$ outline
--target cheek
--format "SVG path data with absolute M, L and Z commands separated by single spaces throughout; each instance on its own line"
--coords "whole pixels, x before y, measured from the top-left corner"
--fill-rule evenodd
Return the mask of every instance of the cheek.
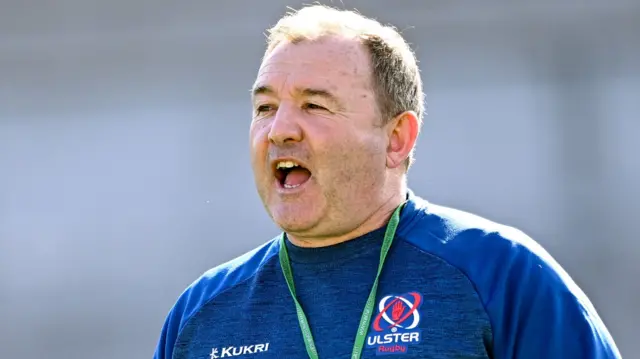
M 374 180 L 384 173 L 386 165 L 386 156 L 385 143 L 383 139 L 373 135 L 354 132 L 349 133 L 343 132 L 326 139 L 327 142 L 320 149 L 320 157 L 324 159 L 325 166 L 329 169 L 328 173 L 347 181 L 351 179 L 363 180 L 367 183 L 367 178 Z
M 363 173 L 372 181 L 376 182 L 380 177 L 385 175 L 386 167 L 386 143 L 383 138 L 374 134 L 366 133 L 353 150 L 355 154 L 353 162 L 357 163 L 360 170 Z
M 268 128 L 266 123 L 264 121 L 260 122 L 256 122 L 252 123 L 250 128 L 249 135 L 250 148 L 252 157 L 258 156 L 265 151 L 268 144 Z
M 268 139 L 267 135 L 268 131 L 265 125 L 257 124 L 252 124 L 249 133 L 250 157 L 254 175 L 256 179 L 262 176 L 265 170 L 267 153 L 268 151 Z

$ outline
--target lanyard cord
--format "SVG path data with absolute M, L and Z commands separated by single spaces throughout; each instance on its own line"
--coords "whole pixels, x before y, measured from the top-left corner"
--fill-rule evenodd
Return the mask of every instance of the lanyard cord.
M 399 222 L 400 212 L 404 203 L 397 207 L 392 216 L 387 227 L 382 245 L 377 273 L 374 282 L 363 311 L 356 335 L 353 349 L 351 359 L 360 359 L 363 350 L 367 332 L 375 306 L 375 302 L 379 280 L 386 258 L 394 238 Z M 300 304 L 297 299 L 291 266 L 285 243 L 285 235 L 283 232 L 280 242 L 279 258 L 282 270 L 290 292 L 296 307 L 296 312 L 306 349 L 310 359 L 319 359 L 316 347 L 307 318 Z

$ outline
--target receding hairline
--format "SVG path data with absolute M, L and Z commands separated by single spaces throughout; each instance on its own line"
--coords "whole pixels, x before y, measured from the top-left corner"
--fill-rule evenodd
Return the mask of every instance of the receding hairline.
M 346 36 L 339 34 L 326 34 L 310 39 L 305 39 L 298 41 L 292 41 L 285 39 L 279 42 L 272 48 L 270 52 L 266 52 L 264 57 L 261 62 L 258 72 L 258 77 L 250 90 L 251 94 L 255 95 L 259 93 L 265 94 L 269 89 L 263 87 L 270 84 L 260 81 L 261 74 L 267 67 L 273 65 L 268 62 L 273 55 L 282 48 L 290 46 L 295 47 L 299 46 L 312 45 L 324 46 L 325 44 L 332 45 L 332 41 L 336 41 L 340 44 L 337 51 L 344 51 L 345 55 L 344 59 L 347 66 L 343 68 L 331 65 L 331 70 L 335 70 L 345 74 L 355 72 L 359 75 L 364 76 L 361 85 L 365 90 L 374 91 L 373 67 L 370 51 L 362 41 L 354 37 Z M 330 93 L 334 93 L 332 86 L 323 84 L 312 84 L 308 92 L 316 92 L 312 90 L 318 89 L 317 93 L 321 93 L 325 90 Z M 337 57 L 328 57 L 323 60 L 332 61 Z M 326 50 L 320 49 L 316 51 L 321 52 Z M 262 87 L 259 92 L 255 90 Z M 313 62 L 319 58 L 317 56 Z M 365 67 L 361 66 L 366 63 Z
M 387 24 L 383 24 L 377 20 L 361 14 L 353 10 L 340 9 L 320 4 L 310 5 L 297 10 L 291 8 L 275 25 L 267 30 L 267 48 L 265 55 L 272 51 L 280 42 L 288 40 L 293 43 L 309 40 L 314 40 L 330 36 L 338 36 L 351 39 L 356 39 L 362 42 L 368 37 L 379 37 L 390 43 L 398 41 L 404 43 L 404 40 L 395 27 Z

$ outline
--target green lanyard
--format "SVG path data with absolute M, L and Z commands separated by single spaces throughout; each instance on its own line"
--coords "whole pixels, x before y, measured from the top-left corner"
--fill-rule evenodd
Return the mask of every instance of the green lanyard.
M 367 332 L 373 312 L 375 308 L 375 302 L 380 275 L 387 255 L 392 244 L 399 221 L 400 212 L 404 203 L 396 208 L 390 220 L 385 233 L 381 251 L 379 264 L 375 280 L 364 309 L 362 315 L 358 328 L 352 353 L 351 359 L 359 359 L 363 350 Z M 317 351 L 308 321 L 304 312 L 296 297 L 296 293 L 294 283 L 289 257 L 286 248 L 285 237 L 284 232 L 281 237 L 279 255 L 280 262 L 284 276 L 296 306 L 296 311 L 303 338 L 306 348 L 308 354 L 311 359 L 319 359 Z

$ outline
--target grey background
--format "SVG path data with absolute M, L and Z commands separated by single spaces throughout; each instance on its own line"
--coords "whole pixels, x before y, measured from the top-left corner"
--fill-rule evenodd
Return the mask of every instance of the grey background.
M 202 272 L 268 240 L 278 231 L 265 214 L 254 189 L 248 155 L 249 92 L 263 49 L 264 33 L 294 1 L 235 1 L 63 0 L 49 1 L 1 0 L 0 5 L 0 358 L 151 358 L 165 315 L 181 291 Z M 415 46 L 422 67 L 429 108 L 409 182 L 413 189 L 428 200 L 473 212 L 521 228 L 545 246 L 589 295 L 615 338 L 625 358 L 640 358 L 640 264 L 640 245 L 637 238 L 640 175 L 638 134 L 640 129 L 640 2 L 619 0 L 559 1 L 351 1 L 344 5 L 398 26 Z

